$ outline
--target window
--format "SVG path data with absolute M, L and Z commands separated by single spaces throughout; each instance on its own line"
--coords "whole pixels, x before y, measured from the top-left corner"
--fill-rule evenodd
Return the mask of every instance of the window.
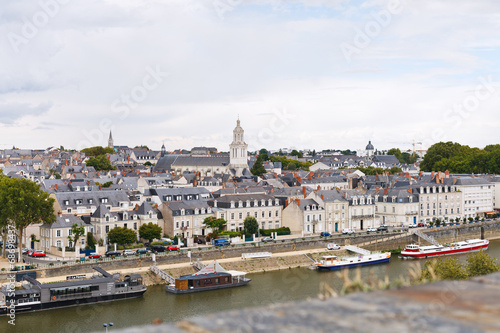
M 67 213 L 72 213 L 72 209 L 70 208 L 68 208 L 67 211 Z
M 61 237 L 61 230 L 56 230 L 56 237 Z
M 275 215 L 275 217 L 278 217 L 279 215 L 279 210 L 276 210 Z
M 269 211 L 269 217 L 272 217 L 272 213 L 273 212 Z
M 105 228 L 105 232 L 108 233 L 109 231 L 109 226 L 106 226 Z
M 241 212 L 239 214 L 239 219 L 242 219 L 243 216 Z
M 137 223 L 134 223 L 133 226 L 134 230 L 137 230 Z
M 176 229 L 180 228 L 179 227 L 179 223 L 177 220 L 176 225 Z
M 232 219 L 236 218 L 234 217 L 234 213 L 231 213 L 231 219 Z

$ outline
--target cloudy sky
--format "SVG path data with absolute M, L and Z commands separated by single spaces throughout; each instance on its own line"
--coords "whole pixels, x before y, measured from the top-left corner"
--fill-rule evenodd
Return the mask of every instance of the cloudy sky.
M 37 0 L 3 2 L 0 11 L 0 147 L 43 148 L 62 145 L 67 148 L 81 148 L 105 144 L 111 127 L 116 145 L 145 145 L 158 150 L 164 141 L 168 150 L 203 145 L 227 150 L 238 115 L 244 128 L 249 149 L 291 147 L 301 149 L 362 149 L 370 139 L 377 149 L 410 148 L 413 140 L 422 141 L 425 148 L 438 141 L 453 141 L 477 147 L 498 143 L 500 123 L 500 0 L 436 0 L 430 1 L 268 0 Z

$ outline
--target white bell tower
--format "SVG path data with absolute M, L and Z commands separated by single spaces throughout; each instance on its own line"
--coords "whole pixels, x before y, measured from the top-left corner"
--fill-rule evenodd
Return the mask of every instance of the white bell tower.
M 244 130 L 240 125 L 240 121 L 238 118 L 237 124 L 233 132 L 233 141 L 230 145 L 230 168 L 236 170 L 236 176 L 241 176 L 244 169 L 248 169 L 248 145 L 244 141 Z

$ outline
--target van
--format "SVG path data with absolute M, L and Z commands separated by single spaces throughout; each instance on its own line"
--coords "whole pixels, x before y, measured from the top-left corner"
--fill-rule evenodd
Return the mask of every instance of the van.
M 226 246 L 230 245 L 230 242 L 226 239 L 216 239 L 213 241 L 213 245 L 218 246 Z
M 161 252 L 165 252 L 166 250 L 164 246 L 160 245 L 152 245 L 150 249 L 151 249 L 151 252 L 156 253 Z

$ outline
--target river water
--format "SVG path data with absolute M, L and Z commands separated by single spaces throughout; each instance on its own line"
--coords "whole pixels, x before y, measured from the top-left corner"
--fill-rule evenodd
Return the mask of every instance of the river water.
M 151 286 L 142 298 L 119 301 L 25 314 L 18 314 L 15 321 L 16 325 L 12 326 L 7 323 L 8 317 L 0 317 L 0 332 L 34 332 L 38 333 L 47 332 L 87 332 L 104 331 L 103 323 L 113 322 L 115 326 L 108 331 L 112 332 L 115 328 L 122 328 L 150 323 L 156 319 L 160 319 L 165 322 L 176 322 L 185 318 L 228 310 L 263 306 L 271 304 L 302 300 L 319 297 L 320 285 L 325 283 L 338 292 L 342 288 L 343 282 L 335 271 L 327 272 L 319 272 L 306 268 L 292 268 L 294 269 L 251 274 L 247 276 L 253 280 L 246 286 L 222 290 L 218 290 L 184 295 L 173 295 L 166 292 L 164 286 Z M 422 266 L 425 260 L 402 260 L 393 255 L 389 263 L 360 268 L 362 276 L 366 278 L 370 273 L 381 279 L 388 275 L 390 281 L 394 281 L 400 278 L 408 276 L 408 271 L 411 265 L 418 261 Z M 500 261 L 500 240 L 492 241 L 487 253 Z M 465 262 L 467 254 L 454 256 Z M 357 269 L 352 269 L 348 272 L 352 278 L 355 274 Z

